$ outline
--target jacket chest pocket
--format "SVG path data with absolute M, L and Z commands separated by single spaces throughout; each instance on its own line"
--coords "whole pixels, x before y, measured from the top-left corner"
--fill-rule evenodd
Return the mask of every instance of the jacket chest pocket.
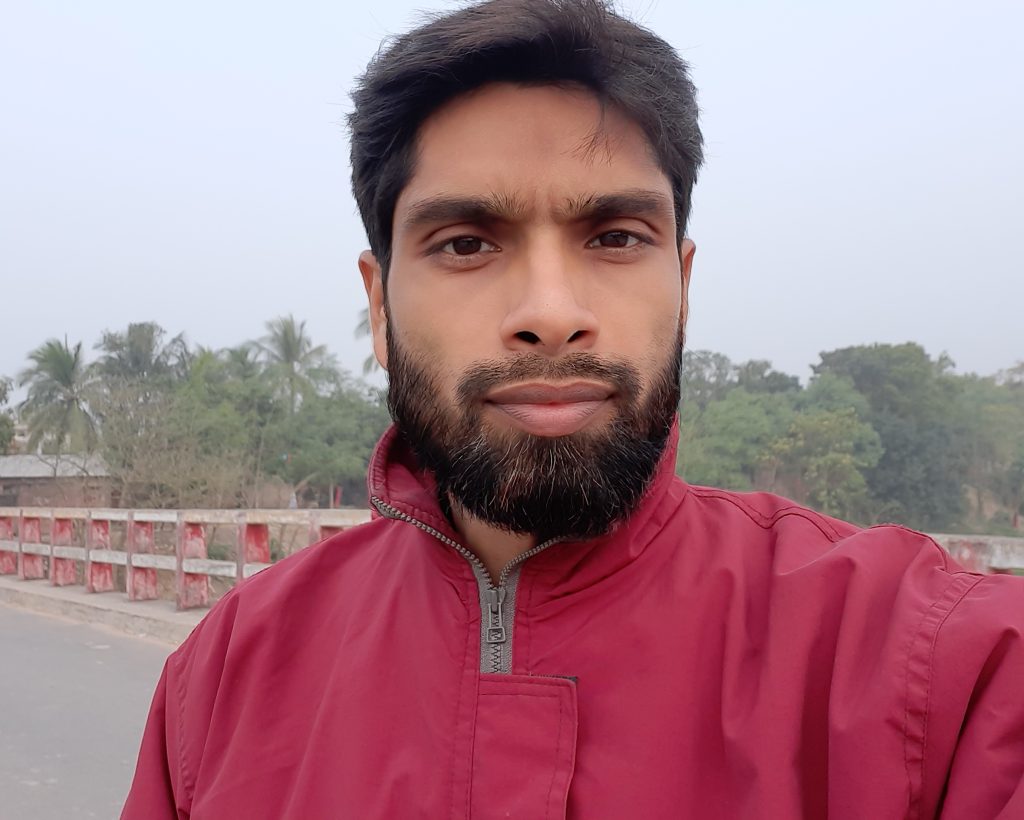
M 472 820 L 489 820 L 493 818 L 519 818 L 523 820 L 553 820 L 566 817 L 566 804 L 575 761 L 577 716 L 575 683 L 567 679 L 509 675 L 481 675 L 473 744 L 470 806 Z

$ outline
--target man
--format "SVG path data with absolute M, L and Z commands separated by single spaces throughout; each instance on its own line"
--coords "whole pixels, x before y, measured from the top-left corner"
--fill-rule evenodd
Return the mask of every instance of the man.
M 395 41 L 374 59 L 355 94 L 352 127 L 353 186 L 372 247 L 358 260 L 368 295 L 376 356 L 389 373 L 389 400 L 396 425 L 381 440 L 368 471 L 375 519 L 278 564 L 228 594 L 169 661 L 157 691 L 123 818 L 841 818 L 1024 818 L 1024 605 L 1018 580 L 965 574 L 928 537 L 894 526 L 862 530 L 764 494 L 743 495 L 689 486 L 673 475 L 680 360 L 694 247 L 684 231 L 702 153 L 694 93 L 685 66 L 667 44 L 592 0 L 493 0 L 440 18 Z

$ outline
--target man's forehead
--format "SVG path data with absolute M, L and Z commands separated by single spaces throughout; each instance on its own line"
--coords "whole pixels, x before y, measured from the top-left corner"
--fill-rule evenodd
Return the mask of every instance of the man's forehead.
M 410 178 L 396 205 L 398 211 L 408 210 L 421 202 L 442 197 L 487 199 L 496 210 L 512 214 L 543 206 L 547 210 L 572 212 L 588 200 L 627 190 L 656 190 L 671 200 L 671 185 L 640 126 L 618 111 L 602 107 L 595 95 L 577 88 L 493 84 L 456 99 L 429 117 L 418 133 Z

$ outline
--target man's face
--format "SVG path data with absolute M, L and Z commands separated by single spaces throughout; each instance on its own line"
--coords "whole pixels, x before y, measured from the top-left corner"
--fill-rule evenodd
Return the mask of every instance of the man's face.
M 671 187 L 639 127 L 583 90 L 494 84 L 459 98 L 439 110 L 420 128 L 412 178 L 398 199 L 394 214 L 392 256 L 386 306 L 379 268 L 368 252 L 359 260 L 368 290 L 376 355 L 390 375 L 390 401 L 398 423 L 443 490 L 474 515 L 513 531 L 584 537 L 604 531 L 636 503 L 654 469 L 678 400 L 678 372 L 692 244 L 678 245 Z

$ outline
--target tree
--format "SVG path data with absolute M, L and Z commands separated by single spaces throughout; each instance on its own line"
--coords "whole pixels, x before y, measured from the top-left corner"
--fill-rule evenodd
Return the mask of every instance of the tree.
M 0 377 L 0 455 L 8 453 L 14 437 L 15 425 L 14 418 L 6 407 L 9 400 L 13 381 L 6 377 Z
M 263 366 L 259 358 L 259 347 L 253 343 L 245 343 L 232 348 L 227 348 L 221 351 L 220 356 L 225 365 L 227 373 L 233 378 L 242 380 L 259 379 L 263 373 Z
M 776 489 L 798 501 L 832 516 L 853 520 L 870 519 L 872 508 L 869 491 L 864 473 L 876 465 L 882 453 L 880 438 L 869 424 L 859 418 L 855 407 L 836 409 L 814 409 L 796 414 L 787 433 L 772 446 L 775 463 Z
M 89 383 L 81 342 L 72 347 L 64 340 L 50 339 L 28 354 L 31 365 L 19 374 L 19 385 L 28 388 L 26 399 L 18 407 L 29 428 L 28 450 L 33 450 L 42 445 L 51 447 L 58 456 L 68 448 L 91 450 L 96 438 L 95 424 L 89 409 L 88 399 Z
M 301 404 L 296 413 L 275 430 L 276 434 L 269 447 L 278 457 L 268 461 L 268 469 L 285 479 L 298 491 L 308 487 L 329 501 L 331 487 L 343 486 L 347 503 L 367 503 L 365 492 L 365 475 L 370 456 L 377 441 L 390 422 L 385 402 L 379 391 L 347 380 L 328 396 L 312 396 Z
M 220 359 L 223 363 L 224 382 L 222 386 L 225 396 L 242 416 L 249 436 L 248 450 L 252 463 L 251 482 L 251 497 L 256 500 L 266 471 L 267 453 L 267 439 L 289 414 L 279 399 L 278 392 L 259 358 L 259 349 L 257 345 L 250 343 L 221 351 Z
M 365 308 L 360 311 L 355 333 L 356 338 L 370 337 L 372 333 L 369 317 L 369 308 Z M 372 351 L 364 360 L 362 366 L 363 374 L 366 375 L 381 368 L 375 354 Z
M 95 348 L 103 353 L 94 366 L 98 375 L 108 379 L 127 381 L 157 383 L 184 376 L 190 357 L 190 351 L 182 333 L 176 336 L 166 343 L 162 342 L 166 332 L 161 326 L 153 322 L 130 323 L 124 332 L 104 331 Z
M 770 362 L 766 360 L 752 360 L 734 367 L 736 385 L 754 393 L 764 392 L 773 393 L 793 392 L 801 389 L 799 379 L 795 376 L 789 375 L 773 369 Z
M 681 371 L 681 389 L 683 406 L 693 403 L 702 412 L 711 402 L 722 399 L 735 386 L 734 367 L 729 359 L 725 355 L 705 350 L 690 351 L 685 349 L 682 356 Z
M 256 343 L 265 358 L 269 374 L 283 385 L 290 416 L 295 414 L 299 398 L 305 394 L 315 393 L 318 386 L 335 380 L 336 366 L 324 345 L 314 346 L 305 329 L 305 321 L 297 322 L 291 314 L 266 322 L 267 334 Z
M 684 406 L 681 418 L 681 443 L 678 464 L 688 481 L 739 490 L 750 490 L 756 487 L 768 489 L 772 479 L 764 475 L 765 470 L 772 471 L 773 445 L 791 427 L 794 411 L 792 399 L 784 394 L 752 393 L 742 388 L 733 388 L 720 400 L 709 402 L 702 414 Z
M 114 381 L 98 400 L 101 409 L 103 454 L 126 506 L 179 507 L 233 507 L 244 501 L 251 469 L 250 434 L 245 419 L 228 398 L 221 362 L 209 350 L 196 355 L 185 381 L 155 390 L 143 379 Z
M 958 413 L 957 434 L 963 442 L 967 465 L 965 481 L 972 491 L 971 524 L 972 528 L 989 529 L 990 510 L 997 505 L 1002 507 L 1013 529 L 1018 529 L 1020 506 L 1017 491 L 1018 460 L 1024 448 L 1024 393 L 1016 381 L 1006 379 L 1004 373 L 993 377 L 965 376 L 958 379 L 960 387 L 956 409 Z
M 959 381 L 949 373 L 952 363 L 945 355 L 933 361 L 920 345 L 909 343 L 900 345 L 879 344 L 846 348 L 821 354 L 821 362 L 813 368 L 817 375 L 830 374 L 848 379 L 865 398 L 870 408 L 867 421 L 880 437 L 883 452 L 876 465 L 865 472 L 872 495 L 877 501 L 876 516 L 880 519 L 897 520 L 915 527 L 935 531 L 946 530 L 960 520 L 965 510 L 964 482 L 967 468 L 963 437 L 958 434 L 955 406 L 960 388 Z

